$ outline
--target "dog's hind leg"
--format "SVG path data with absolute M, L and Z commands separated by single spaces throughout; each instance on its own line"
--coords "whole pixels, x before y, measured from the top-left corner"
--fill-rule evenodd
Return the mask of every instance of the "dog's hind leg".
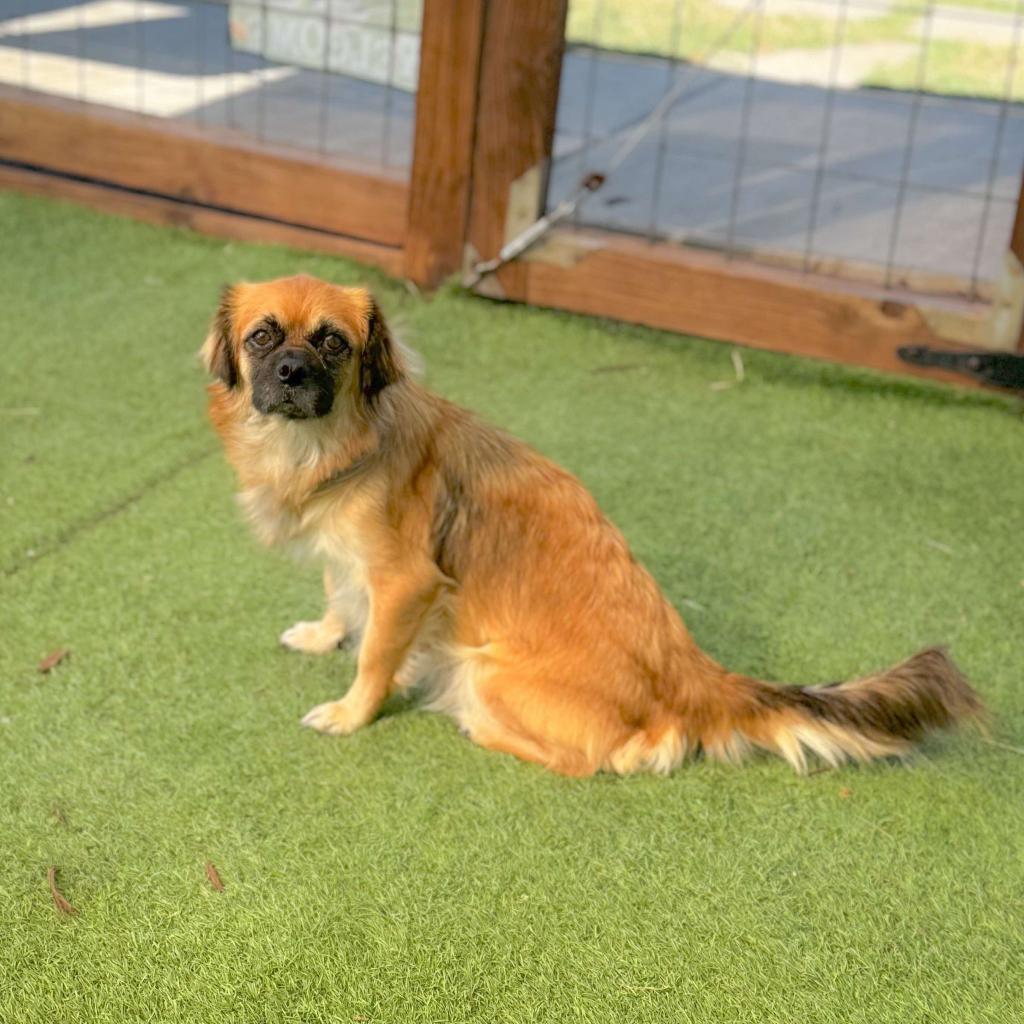
M 590 776 L 602 768 L 610 741 L 603 737 L 615 723 L 606 721 L 600 709 L 576 700 L 573 692 L 540 683 L 531 683 L 512 673 L 496 672 L 479 684 L 476 695 L 482 712 L 468 729 L 470 739 L 484 748 L 513 755 L 525 760 L 540 764 L 554 772 L 569 776 Z
M 551 750 L 526 737 L 499 726 L 483 729 L 470 733 L 470 739 L 478 745 L 488 750 L 509 754 L 523 760 L 539 764 L 550 770 L 563 775 L 580 777 L 592 775 L 595 769 L 586 760 L 583 756 L 574 752 Z

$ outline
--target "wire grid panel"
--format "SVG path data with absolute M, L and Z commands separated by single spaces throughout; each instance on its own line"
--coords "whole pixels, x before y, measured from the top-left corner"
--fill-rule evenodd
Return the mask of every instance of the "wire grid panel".
M 125 0 L 0 0 L 0 83 L 210 129 L 231 128 L 264 142 L 355 160 L 368 166 L 407 170 L 411 164 L 415 91 L 418 69 L 422 0 Z
M 987 298 L 1001 274 L 1024 164 L 1024 0 L 976 0 L 971 8 L 924 0 L 696 0 L 572 0 L 548 203 L 551 209 L 589 172 L 606 170 L 640 125 L 642 140 L 577 212 L 577 223 L 694 245 L 810 271 L 858 277 L 892 285 Z

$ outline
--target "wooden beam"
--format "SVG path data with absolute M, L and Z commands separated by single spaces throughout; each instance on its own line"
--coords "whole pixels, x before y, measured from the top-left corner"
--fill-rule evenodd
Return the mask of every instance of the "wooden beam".
M 560 229 L 519 264 L 524 275 L 517 290 L 508 292 L 506 298 L 762 348 L 966 384 L 966 379 L 944 372 L 913 367 L 900 361 L 895 350 L 903 345 L 948 344 L 932 325 L 944 321 L 984 320 L 988 307 L 958 299 L 929 298 L 756 265 L 666 244 L 651 244 L 619 235 Z
M 408 186 L 393 175 L 356 169 L 331 160 L 254 142 L 241 134 L 223 130 L 202 130 L 165 119 L 135 115 L 7 87 L 0 87 L 0 159 L 233 211 L 266 217 L 305 227 L 346 234 L 387 245 L 401 245 L 404 239 Z
M 402 249 L 239 214 L 199 207 L 183 201 L 131 192 L 117 187 L 84 182 L 49 173 L 0 165 L 0 188 L 76 202 L 108 212 L 155 224 L 182 227 L 207 235 L 241 241 L 279 244 L 342 256 L 375 266 L 394 276 L 400 276 L 402 269 Z
M 1024 175 L 1022 175 L 1018 196 L 1016 213 L 1009 246 L 1011 252 L 1016 258 L 1020 267 L 1024 268 Z M 1017 349 L 1024 352 L 1024 317 L 1022 317 Z
M 1017 203 L 1015 219 L 1011 235 L 1010 246 L 1011 251 L 1024 263 L 1024 177 L 1022 177 Z
M 416 101 L 416 123 L 405 249 L 405 275 L 421 286 L 432 288 L 461 265 L 468 217 L 481 50 L 486 0 L 426 0 L 423 11 L 419 80 Z
M 484 25 L 468 239 L 470 255 L 485 259 L 494 257 L 510 235 L 516 233 L 540 213 L 545 194 L 559 91 L 567 0 L 488 0 Z M 483 281 L 479 290 L 491 294 L 520 290 L 526 273 L 522 264 L 511 264 Z M 509 217 L 513 188 L 517 191 L 513 217 Z

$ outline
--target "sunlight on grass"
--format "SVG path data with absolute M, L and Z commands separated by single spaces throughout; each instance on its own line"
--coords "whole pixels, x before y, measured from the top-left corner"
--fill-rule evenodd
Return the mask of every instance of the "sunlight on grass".
M 1003 99 L 1007 94 L 1007 80 L 1012 53 L 1008 48 L 967 42 L 934 41 L 930 46 L 922 86 L 925 92 Z M 866 84 L 894 89 L 911 90 L 916 88 L 920 76 L 919 61 L 915 59 L 892 64 L 883 63 L 867 77 Z M 1017 60 L 1010 91 L 1010 99 L 1015 102 L 1024 101 L 1024 60 Z
M 741 68 L 742 58 L 755 50 L 765 55 L 790 50 L 825 50 L 840 42 L 844 49 L 872 44 L 896 44 L 919 47 L 922 39 L 922 17 L 929 6 L 926 0 L 910 0 L 889 5 L 878 3 L 878 17 L 847 18 L 837 38 L 837 7 L 822 1 L 820 18 L 807 13 L 764 14 L 759 20 L 756 4 L 751 4 L 747 15 L 736 20 L 742 9 L 704 0 L 646 0 L 642 3 L 630 3 L 625 0 L 572 0 L 566 29 L 568 42 L 613 50 L 702 61 L 721 53 L 730 67 Z M 1009 27 L 1006 45 L 939 39 L 931 40 L 924 90 L 937 93 L 1002 98 L 1006 95 L 1006 69 L 1012 55 Z M 867 74 L 865 83 L 910 91 L 918 87 L 918 55 L 893 62 L 880 53 L 878 67 Z M 1006 14 L 1017 10 L 1014 0 L 969 0 L 955 5 Z M 1015 76 L 1012 98 L 1019 101 L 1024 93 L 1024 65 Z

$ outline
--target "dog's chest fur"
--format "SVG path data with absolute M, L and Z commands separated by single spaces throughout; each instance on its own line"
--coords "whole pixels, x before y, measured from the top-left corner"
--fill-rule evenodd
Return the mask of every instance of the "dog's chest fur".
M 257 420 L 247 422 L 234 462 L 244 485 L 238 499 L 260 539 L 268 544 L 314 545 L 319 536 L 327 532 L 326 515 L 330 510 L 332 519 L 337 519 L 338 504 L 318 501 L 315 493 L 323 477 L 330 435 L 314 428 L 304 430 L 289 421 Z M 342 543 L 350 548 L 353 537 Z
M 293 429 L 294 424 L 263 421 L 249 424 L 236 466 L 244 485 L 237 498 L 258 539 L 269 546 L 282 546 L 303 560 L 328 564 L 331 581 L 329 603 L 345 624 L 349 643 L 357 650 L 369 615 L 368 565 L 370 536 L 359 524 L 374 520 L 378 496 L 374 487 L 332 487 L 329 494 L 315 494 L 318 483 L 323 477 L 322 461 L 327 444 L 318 442 L 315 431 Z M 430 613 L 396 678 L 402 689 L 429 678 L 432 705 L 444 696 L 446 710 L 451 714 L 461 702 L 450 695 L 452 660 L 443 601 Z

